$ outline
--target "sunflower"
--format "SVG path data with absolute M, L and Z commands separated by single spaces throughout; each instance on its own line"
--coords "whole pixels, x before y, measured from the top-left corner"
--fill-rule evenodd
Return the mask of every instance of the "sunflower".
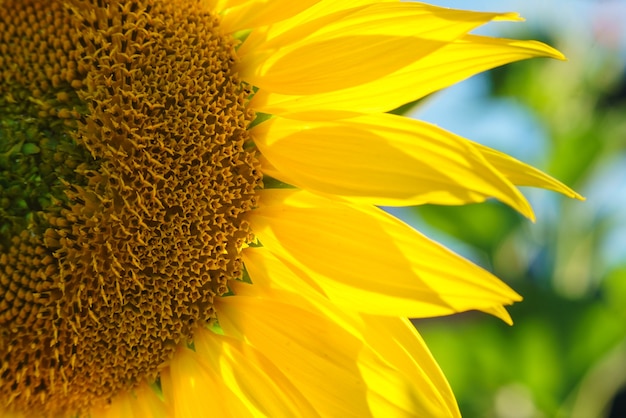
M 532 219 L 532 210 L 516 185 L 541 187 L 580 197 L 560 182 L 515 159 L 434 126 L 387 112 L 483 70 L 514 61 L 539 56 L 562 58 L 558 52 L 538 42 L 497 39 L 469 34 L 473 29 L 492 20 L 519 20 L 518 15 L 461 11 L 408 2 L 353 0 L 0 0 L 0 417 L 95 417 L 308 416 L 460 416 L 452 392 L 432 356 L 409 320 L 477 309 L 511 321 L 503 306 L 522 299 L 498 279 L 434 242 L 382 210 L 378 206 L 459 205 L 496 198 Z

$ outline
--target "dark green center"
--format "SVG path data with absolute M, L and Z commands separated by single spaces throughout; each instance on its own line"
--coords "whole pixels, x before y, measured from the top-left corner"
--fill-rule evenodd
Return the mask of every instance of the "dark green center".
M 64 183 L 86 185 L 85 181 L 74 171 L 79 164 L 88 164 L 96 168 L 96 163 L 84 147 L 78 146 L 70 134 L 71 125 L 68 119 L 62 119 L 52 115 L 41 107 L 53 109 L 59 100 L 42 100 L 35 102 L 23 98 L 24 93 L 9 86 L 2 87 L 9 87 L 4 97 L 0 98 L 0 245 L 7 247 L 12 237 L 19 234 L 24 230 L 29 230 L 36 234 L 41 234 L 48 225 L 41 213 L 68 203 Z M 69 103 L 65 102 L 63 108 L 70 106 L 80 107 L 80 101 L 70 89 L 70 93 L 58 92 L 61 97 L 73 96 Z

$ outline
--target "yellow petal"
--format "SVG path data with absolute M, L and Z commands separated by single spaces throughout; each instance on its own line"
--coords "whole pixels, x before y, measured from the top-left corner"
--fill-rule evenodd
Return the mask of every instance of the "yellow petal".
M 487 309 L 520 300 L 519 296 L 503 283 L 489 273 L 432 241 L 392 216 L 374 207 L 353 205 L 330 200 L 301 191 L 283 190 L 265 190 L 261 197 L 262 207 L 250 213 L 249 220 L 255 234 L 266 248 L 279 257 L 291 262 L 307 273 L 334 302 L 349 309 L 376 315 L 415 317 L 439 316 L 472 309 Z
M 214 370 L 218 370 L 226 386 L 240 399 L 244 402 L 250 411 L 255 411 L 254 415 L 270 417 L 317 416 L 316 412 L 309 402 L 294 387 L 292 383 L 266 357 L 251 346 L 235 339 L 216 334 L 206 329 L 198 329 L 194 336 L 194 344 L 195 350 L 202 363 Z
M 428 123 L 389 114 L 378 114 L 345 120 L 318 122 L 304 122 L 280 118 L 274 118 L 259 125 L 252 131 L 255 142 L 263 155 L 277 171 L 269 174 L 301 188 L 324 194 L 341 196 L 361 203 L 389 206 L 406 206 L 426 203 L 452 205 L 480 202 L 492 197 L 500 200 L 533 219 L 532 209 L 521 193 L 483 158 L 468 141 Z
M 134 394 L 135 398 L 131 405 L 135 415 L 138 418 L 142 417 L 147 418 L 168 418 L 169 415 L 164 403 L 150 386 L 145 384 L 134 390 Z
M 201 416 L 232 417 L 233 418 L 254 416 L 245 403 L 226 387 L 218 370 L 208 368 L 196 353 L 184 347 L 180 347 L 170 362 L 169 367 L 161 371 L 161 383 L 166 402 L 171 408 L 171 416 L 175 418 L 194 418 Z
M 111 404 L 103 407 L 96 408 L 91 411 L 90 418 L 164 418 L 168 417 L 168 412 L 164 403 L 150 387 L 148 384 L 143 384 L 133 390 L 118 394 L 113 400 Z
M 371 384 L 370 408 L 379 412 L 373 416 L 398 416 L 399 405 L 406 404 L 406 399 L 419 398 L 420 407 L 414 405 L 412 401 L 408 402 L 409 407 L 403 410 L 421 410 L 424 416 L 435 416 L 440 413 L 446 412 L 445 416 L 458 416 L 458 407 L 445 378 L 420 337 L 408 321 L 397 318 L 365 316 L 365 319 L 345 311 L 341 311 L 319 292 L 302 271 L 292 271 L 293 265 L 288 266 L 270 253 L 267 248 L 247 248 L 242 256 L 253 283 L 252 286 L 238 286 L 237 294 L 250 290 L 246 295 L 258 294 L 262 291 L 266 297 L 296 305 L 300 308 L 317 309 L 334 322 L 344 329 L 367 343 L 369 347 L 389 364 L 382 367 L 387 370 L 391 364 L 396 376 L 400 373 L 405 381 L 412 382 L 412 387 L 405 391 L 399 391 L 398 386 Z M 401 398 L 394 402 L 388 402 L 399 394 Z M 413 395 L 406 397 L 418 389 L 420 396 Z M 287 290 L 281 294 L 275 289 Z M 362 370 L 364 377 L 368 371 Z
M 495 305 L 490 307 L 482 309 L 481 310 L 481 311 L 492 315 L 502 319 L 505 322 L 510 325 L 514 324 L 513 323 L 512 319 L 509 314 L 503 306 L 499 305 Z
M 236 295 L 238 296 L 220 298 L 216 303 L 220 325 L 226 335 L 242 336 L 279 368 L 311 403 L 315 406 L 321 416 L 360 417 L 370 416 L 365 384 L 361 378 L 356 362 L 363 345 L 358 340 L 325 317 L 280 301 L 269 301 L 257 297 Z
M 373 385 L 375 389 L 368 392 L 368 400 L 373 417 L 448 417 L 455 416 L 440 403 L 435 389 L 430 382 L 410 381 L 402 371 L 388 366 L 386 362 L 378 357 L 372 356 L 371 360 L 359 363 L 360 369 L 367 386 Z M 419 389 L 415 390 L 416 385 Z
M 241 76 L 250 83 L 260 88 L 283 94 L 307 94 L 320 93 L 350 87 L 371 81 L 398 70 L 456 39 L 476 27 L 494 18 L 497 14 L 459 11 L 414 3 L 398 3 L 375 4 L 366 6 L 334 22 L 327 22 L 315 32 L 294 44 L 278 48 L 270 43 L 247 54 L 243 53 L 240 69 Z M 281 35 L 278 45 L 287 45 L 288 33 Z
M 217 307 L 221 326 L 226 335 L 245 336 L 247 341 L 270 359 L 276 367 L 285 373 L 322 416 L 360 417 L 379 416 L 449 416 L 437 401 L 437 396 L 429 397 L 439 390 L 427 379 L 411 381 L 403 372 L 381 357 L 360 339 L 349 333 L 327 316 L 307 306 L 306 301 L 293 294 L 289 303 L 264 293 L 260 286 L 238 283 L 235 287 L 237 296 L 220 298 Z M 248 291 L 238 291 L 247 286 Z
M 429 393 L 427 397 L 431 400 L 433 407 L 449 416 L 460 417 L 460 413 L 452 391 L 444 375 L 421 337 L 413 325 L 405 318 L 384 317 L 363 315 L 366 326 L 366 332 L 364 336 L 367 343 L 383 357 L 394 359 L 394 363 L 398 369 L 403 371 L 411 381 L 427 380 L 429 384 L 423 384 L 422 387 L 436 387 L 437 391 Z
M 219 12 L 219 13 L 223 13 L 225 10 L 239 6 L 246 3 L 247 2 L 251 0 L 210 0 L 213 4 L 213 8 Z
M 367 360 L 359 363 L 361 373 L 366 384 L 374 389 L 367 392 L 372 417 L 451 417 L 455 416 L 440 403 L 435 390 L 431 382 L 410 381 L 402 371 L 389 366 L 384 360 L 372 354 Z
M 303 271 L 298 269 L 295 265 L 277 257 L 264 247 L 246 248 L 242 253 L 244 263 L 254 286 L 237 286 L 237 294 L 247 296 L 257 296 L 261 290 L 266 296 L 281 302 L 294 304 L 304 309 L 322 312 L 327 318 L 340 326 L 345 330 L 358 337 L 362 334 L 360 330 L 364 325 L 360 317 L 348 314 L 330 301 L 322 289 Z
M 280 36 L 288 32 L 285 44 L 290 44 L 302 38 L 323 27 L 326 23 L 335 21 L 355 11 L 359 8 L 366 5 L 375 3 L 394 2 L 398 0 L 333 0 L 332 2 L 326 1 L 322 1 L 290 18 L 268 27 L 259 29 L 252 31 L 238 50 L 238 54 L 241 58 L 249 53 L 253 53 L 261 48 L 268 48 L 269 46 L 278 47 L 283 38 Z
M 319 0 L 299 0 L 295 2 L 291 0 L 253 0 L 244 2 L 244 4 L 229 8 L 223 12 L 221 25 L 227 33 L 232 33 L 240 30 L 256 28 L 260 26 L 269 25 L 291 17 L 298 14 L 304 10 L 321 1 Z
M 359 113 L 387 112 L 407 103 L 411 102 L 480 72 L 508 63 L 529 58 L 542 56 L 563 59 L 562 55 L 551 47 L 535 41 L 523 41 L 467 35 L 423 57 L 407 67 L 379 79 L 354 87 L 331 92 L 305 96 L 281 95 L 268 90 L 260 90 L 255 96 L 251 104 L 257 111 L 291 118 L 321 120 L 351 117 Z
M 516 185 L 537 187 L 552 190 L 563 194 L 569 197 L 584 200 L 584 197 L 554 178 L 533 167 L 503 153 L 477 143 L 472 144 L 484 157 L 491 164 L 507 178 L 511 182 Z

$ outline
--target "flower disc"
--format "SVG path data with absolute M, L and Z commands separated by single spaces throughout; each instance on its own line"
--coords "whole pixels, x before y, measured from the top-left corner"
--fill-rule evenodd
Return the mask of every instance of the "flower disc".
M 262 181 L 253 152 L 247 146 L 247 127 L 254 115 L 245 108 L 250 91 L 240 82 L 233 68 L 236 61 L 234 38 L 221 33 L 218 18 L 192 0 L 162 1 L 68 1 L 8 0 L 1 3 L 0 26 L 0 410 L 30 411 L 38 416 L 65 416 L 67 410 L 82 413 L 147 379 L 154 379 L 177 345 L 191 338 L 195 325 L 214 318 L 213 298 L 228 292 L 227 280 L 242 277 L 240 249 L 251 236 L 244 215 L 256 205 L 256 190 Z

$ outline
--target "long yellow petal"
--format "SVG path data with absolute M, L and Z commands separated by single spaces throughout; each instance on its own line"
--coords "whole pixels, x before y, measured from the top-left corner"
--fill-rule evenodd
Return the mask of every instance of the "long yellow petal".
M 410 380 L 417 381 L 427 378 L 431 386 L 438 388 L 437 392 L 428 395 L 434 404 L 438 402 L 440 411 L 446 416 L 460 417 L 460 413 L 452 391 L 440 368 L 421 337 L 413 325 L 406 318 L 384 317 L 363 315 L 366 324 L 364 337 L 369 346 L 385 358 L 394 358 L 394 364 L 407 375 Z
M 264 356 L 255 349 L 240 341 L 199 328 L 194 335 L 194 350 L 183 347 L 179 348 L 171 362 L 169 368 L 163 371 L 161 379 L 166 400 L 172 411 L 172 416 L 176 418 L 189 418 L 207 415 L 223 417 L 290 417 L 302 414 L 313 417 L 317 416 L 316 411 L 304 397 L 297 391 L 286 377 Z
M 161 372 L 161 383 L 166 403 L 171 407 L 171 414 L 173 418 L 194 418 L 201 416 L 230 417 L 234 418 L 255 416 L 244 402 L 226 387 L 218 370 L 208 368 L 199 356 L 191 350 L 185 347 L 180 347 L 170 362 L 169 366 Z
M 298 14 L 304 10 L 321 1 L 322 0 L 300 0 L 296 1 L 288 0 L 253 0 L 244 2 L 246 3 L 228 9 L 223 12 L 221 25 L 227 33 L 233 33 L 240 30 L 249 29 L 272 24 L 291 17 Z
M 90 418 L 168 418 L 168 412 L 164 403 L 150 387 L 146 384 L 142 384 L 131 391 L 122 393 L 116 396 L 111 404 L 106 406 L 93 409 L 90 414 Z
M 220 324 L 226 335 L 245 336 L 246 340 L 269 358 L 279 369 L 283 371 L 314 406 L 321 416 L 363 417 L 376 416 L 452 416 L 445 413 L 446 408 L 438 401 L 437 390 L 429 379 L 412 381 L 400 370 L 382 358 L 360 339 L 349 333 L 323 313 L 307 306 L 307 301 L 293 294 L 288 303 L 264 293 L 264 289 L 256 284 L 237 283 L 233 286 L 236 296 L 221 298 L 217 306 Z M 274 326 L 279 320 L 281 327 Z M 319 384 L 328 380 L 330 384 Z
M 361 328 L 365 325 L 359 316 L 347 314 L 345 309 L 341 309 L 330 301 L 323 290 L 303 271 L 296 266 L 278 258 L 266 248 L 262 247 L 246 248 L 242 253 L 243 260 L 254 286 L 238 286 L 237 295 L 252 296 L 257 296 L 261 289 L 266 296 L 278 301 L 295 304 L 301 308 L 322 312 L 328 319 L 342 327 L 346 331 L 360 338 L 362 334 Z
M 297 96 L 283 95 L 267 90 L 260 90 L 253 99 L 251 105 L 260 112 L 301 119 L 324 120 L 351 117 L 361 113 L 386 112 L 423 97 L 431 93 L 460 81 L 470 76 L 501 65 L 520 60 L 542 56 L 563 59 L 562 54 L 547 45 L 533 41 L 523 41 L 467 35 L 462 38 L 389 75 L 362 85 L 336 91 L 306 96 Z
M 364 7 L 343 19 L 326 23 L 317 31 L 292 45 L 280 48 L 273 47 L 270 42 L 263 48 L 255 48 L 254 53 L 243 54 L 240 70 L 241 76 L 250 83 L 260 88 L 283 94 L 309 94 L 326 92 L 362 84 L 376 79 L 405 67 L 497 16 L 492 13 L 478 13 L 439 8 L 416 3 L 382 3 Z M 276 45 L 286 45 L 286 39 L 282 39 Z M 289 38 L 289 32 L 280 38 Z
M 262 191 L 262 207 L 250 213 L 249 220 L 254 232 L 264 246 L 279 257 L 293 263 L 307 273 L 334 302 L 350 309 L 370 314 L 409 317 L 426 317 L 444 315 L 472 309 L 480 310 L 511 303 L 521 299 L 514 291 L 489 273 L 425 237 L 401 221 L 374 207 L 352 205 L 330 200 L 301 191 L 283 190 Z M 510 322 L 510 318 L 503 316 L 503 320 Z
M 582 196 L 556 179 L 531 166 L 520 161 L 501 152 L 477 143 L 472 144 L 484 157 L 491 164 L 507 178 L 511 182 L 516 185 L 537 187 L 552 190 L 563 194 L 569 197 L 584 200 Z
M 274 118 L 259 125 L 252 132 L 256 143 L 263 155 L 277 171 L 269 174 L 301 188 L 324 194 L 341 196 L 361 203 L 389 206 L 404 206 L 425 204 L 457 205 L 484 201 L 489 198 L 499 199 L 532 219 L 532 209 L 521 193 L 474 149 L 471 143 L 436 126 L 424 122 L 388 114 L 378 114 L 344 120 L 321 122 L 304 122 L 280 118 Z
M 423 383 L 409 380 L 403 371 L 390 367 L 388 363 L 379 357 L 372 355 L 370 360 L 359 362 L 359 368 L 365 382 L 372 389 L 367 393 L 372 417 L 403 417 L 407 418 L 418 417 L 451 417 L 455 416 L 440 403 L 431 387 L 432 383 L 428 382 L 427 390 L 420 390 L 425 385 L 421 384 L 416 390 L 416 384 Z
M 216 305 L 221 328 L 225 334 L 239 339 L 241 335 L 279 368 L 317 409 L 321 416 L 362 417 L 370 415 L 366 395 L 366 386 L 362 380 L 356 363 L 363 344 L 325 317 L 280 301 L 268 301 L 254 296 L 238 296 L 220 298 Z M 322 383 L 330 379 L 328 386 Z
M 222 14 L 225 10 L 239 6 L 249 1 L 250 0 L 208 0 L 212 5 L 213 9 Z
M 261 48 L 276 47 L 280 46 L 283 39 L 285 45 L 292 44 L 297 41 L 324 27 L 327 23 L 334 22 L 346 16 L 359 10 L 364 6 L 376 3 L 397 2 L 397 0 L 335 0 L 331 1 L 322 1 L 287 20 L 283 21 L 261 30 L 256 30 L 252 31 L 238 50 L 238 55 L 242 57 Z
M 310 417 L 318 416 L 314 408 L 282 373 L 266 357 L 251 346 L 241 341 L 214 333 L 205 329 L 198 329 L 194 335 L 194 344 L 195 350 L 201 362 L 211 369 L 218 370 L 224 383 L 247 407 L 251 411 L 255 411 L 254 415 L 269 417 L 283 417 L 288 418 L 300 415 Z
M 272 299 L 292 303 L 301 308 L 312 306 L 341 327 L 363 341 L 407 380 L 415 386 L 404 394 L 419 390 L 420 402 L 429 405 L 420 408 L 432 411 L 446 412 L 445 416 L 458 416 L 458 408 L 448 383 L 420 337 L 408 321 L 391 317 L 383 317 L 361 316 L 342 311 L 321 293 L 302 271 L 293 272 L 293 265 L 289 266 L 279 260 L 263 247 L 246 249 L 242 255 L 254 286 L 241 286 L 237 288 L 238 293 L 254 289 L 258 295 L 259 290 Z M 372 385 L 372 398 L 369 405 L 373 408 L 398 410 L 397 405 L 404 402 L 388 403 L 392 396 L 376 396 L 387 390 L 398 390 L 398 387 L 391 388 Z M 397 416 L 387 411 L 372 415 L 376 416 Z M 287 290 L 281 294 L 276 289 Z M 251 295 L 255 292 L 250 291 L 244 294 Z

